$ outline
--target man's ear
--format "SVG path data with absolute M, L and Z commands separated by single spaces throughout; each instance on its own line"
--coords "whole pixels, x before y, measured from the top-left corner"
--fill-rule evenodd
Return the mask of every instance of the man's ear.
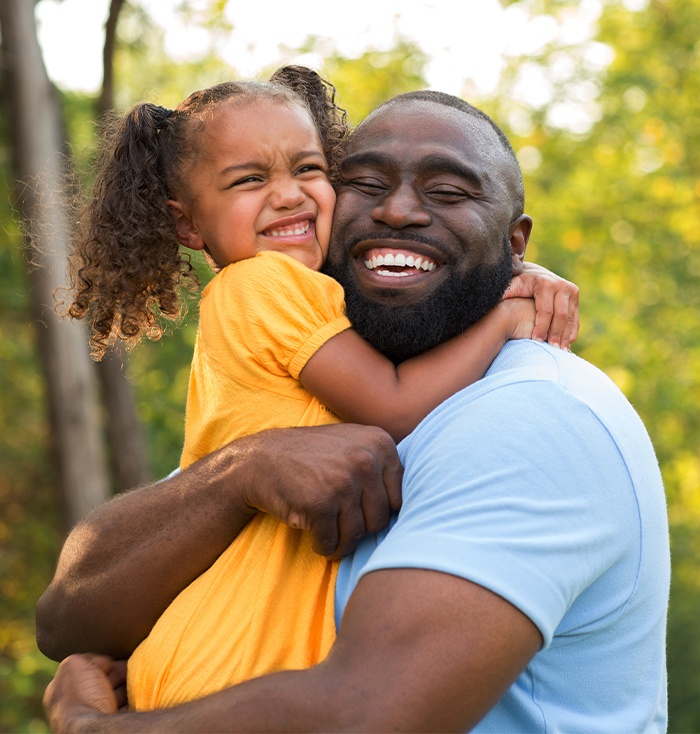
M 512 264 L 512 272 L 514 276 L 523 273 L 523 264 L 525 252 L 531 232 L 533 223 L 531 218 L 527 215 L 523 214 L 511 223 L 509 230 L 509 238 L 511 250 Z
M 199 250 L 204 249 L 205 245 L 203 238 L 194 224 L 188 208 L 183 203 L 176 200 L 167 200 L 166 202 L 172 214 L 175 224 L 178 241 L 184 246 L 194 250 Z

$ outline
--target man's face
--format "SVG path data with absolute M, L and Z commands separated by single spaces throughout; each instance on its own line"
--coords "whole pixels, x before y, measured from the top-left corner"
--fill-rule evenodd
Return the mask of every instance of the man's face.
M 362 335 L 397 363 L 464 330 L 497 304 L 512 275 L 511 224 L 513 213 L 513 174 L 494 131 L 483 121 L 446 106 L 424 101 L 413 101 L 382 110 L 362 125 L 349 144 L 339 187 L 329 255 L 325 270 L 345 286 L 348 315 Z

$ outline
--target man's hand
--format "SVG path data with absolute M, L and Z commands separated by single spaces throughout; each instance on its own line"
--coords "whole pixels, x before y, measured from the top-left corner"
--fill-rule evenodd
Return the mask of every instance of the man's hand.
M 55 676 L 46 690 L 43 701 L 46 714 L 53 734 L 64 734 L 91 731 L 90 720 L 95 714 L 114 714 L 126 704 L 126 661 L 113 661 L 110 657 L 88 654 L 68 656 L 59 666 Z
M 65 660 L 46 693 L 44 705 L 54 734 L 121 734 L 141 732 L 313 732 L 418 731 L 447 732 L 471 730 L 504 693 L 543 643 L 537 627 L 522 613 L 498 595 L 466 580 L 440 572 L 409 568 L 374 571 L 361 579 L 348 604 L 337 640 L 326 661 L 305 670 L 284 671 L 262 676 L 186 704 L 152 711 L 117 713 L 124 670 L 108 658 L 77 655 Z
M 339 558 L 351 553 L 366 534 L 378 532 L 388 524 L 391 514 L 400 508 L 402 469 L 394 443 L 388 434 L 378 428 L 351 424 L 343 424 L 296 430 L 275 430 L 258 434 L 259 441 L 252 449 L 250 480 L 244 483 L 244 499 L 250 507 L 270 514 L 291 527 L 310 530 L 316 552 L 332 558 Z
M 546 340 L 551 345 L 567 350 L 577 337 L 579 329 L 579 288 L 574 284 L 562 278 L 535 263 L 525 262 L 523 273 L 514 277 L 503 298 L 513 298 L 522 297 L 535 299 L 536 313 L 535 328 L 532 335 L 533 339 L 542 341 Z

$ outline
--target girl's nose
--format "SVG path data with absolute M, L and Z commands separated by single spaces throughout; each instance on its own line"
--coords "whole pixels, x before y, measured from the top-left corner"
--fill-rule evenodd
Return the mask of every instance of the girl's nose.
M 275 183 L 271 197 L 271 203 L 274 208 L 279 208 L 290 209 L 300 205 L 305 201 L 306 195 L 302 189 L 298 181 L 291 177 L 280 180 Z

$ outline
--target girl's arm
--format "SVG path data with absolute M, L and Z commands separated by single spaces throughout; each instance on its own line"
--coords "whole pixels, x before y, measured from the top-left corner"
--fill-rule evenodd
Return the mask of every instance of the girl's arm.
M 534 301 L 529 299 L 509 299 L 503 301 L 480 321 L 465 332 L 426 352 L 396 366 L 350 328 L 327 341 L 308 361 L 300 375 L 302 385 L 345 421 L 381 426 L 398 442 L 410 433 L 426 415 L 451 395 L 481 378 L 506 341 L 515 338 L 529 338 L 536 322 Z
M 539 341 L 547 340 L 549 344 L 567 350 L 576 339 L 579 329 L 579 288 L 573 283 L 569 282 L 541 266 L 530 262 L 524 262 L 522 274 L 514 276 L 503 298 L 535 298 L 537 312 L 535 327 L 532 334 L 532 339 Z

